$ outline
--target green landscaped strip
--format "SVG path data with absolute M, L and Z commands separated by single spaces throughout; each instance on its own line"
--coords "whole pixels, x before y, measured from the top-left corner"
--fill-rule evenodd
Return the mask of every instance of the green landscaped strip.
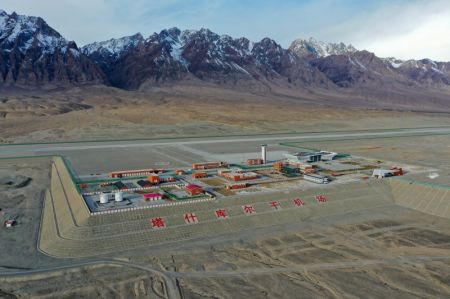
M 208 198 L 208 196 L 202 195 L 197 195 L 199 196 L 188 197 L 178 198 L 179 201 L 189 200 L 193 199 Z
M 0 143 L 0 146 L 9 146 L 32 145 L 64 144 L 84 143 L 109 142 L 145 141 L 160 140 L 190 139 L 214 138 L 227 137 L 240 137 L 263 136 L 284 135 L 307 134 L 319 133 L 323 133 L 323 131 L 309 131 L 305 132 L 293 131 L 287 132 L 265 133 L 243 134 L 217 135 L 192 136 L 178 137 L 165 137 L 143 138 L 119 139 L 105 139 L 85 140 L 63 141 L 34 142 L 22 143 Z M 329 133 L 340 133 L 363 132 L 375 132 L 382 131 L 380 132 L 399 130 L 424 129 L 431 129 L 450 128 L 449 126 L 433 126 L 429 127 L 421 127 L 391 128 L 385 129 L 363 130 L 351 130 L 326 131 Z
M 78 184 L 92 184 L 104 182 L 110 182 L 122 180 L 130 180 L 146 178 L 148 177 L 146 176 L 133 177 L 129 176 L 131 177 L 119 178 L 108 178 L 102 179 L 84 180 L 77 180 Z
M 79 179 L 76 181 L 80 184 L 86 183 L 87 184 L 91 184 L 105 182 L 111 182 L 121 180 L 130 180 L 141 179 L 145 179 L 149 176 L 125 176 L 127 177 L 118 178 L 114 178 L 96 179 Z M 165 174 L 163 175 L 174 175 L 174 171 L 168 171 L 163 173 Z

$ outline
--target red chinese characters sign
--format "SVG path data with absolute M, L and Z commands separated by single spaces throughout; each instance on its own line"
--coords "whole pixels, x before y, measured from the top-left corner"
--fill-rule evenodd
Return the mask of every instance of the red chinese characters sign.
M 224 209 L 219 209 L 215 211 L 215 214 L 217 218 L 228 218 L 228 214 L 226 210 Z
M 256 213 L 256 212 L 253 206 L 251 205 L 245 205 L 241 208 L 243 208 L 244 213 L 249 214 L 251 214 Z
M 299 198 L 293 200 L 294 205 L 298 206 L 302 206 L 305 205 L 304 201 Z
M 318 195 L 317 194 L 316 199 L 319 203 L 323 203 L 327 201 L 327 200 L 325 196 L 326 195 Z
M 153 228 L 164 228 L 166 225 L 163 218 L 159 217 L 155 217 L 157 218 L 152 218 L 151 221 L 150 221 Z
M 280 208 L 280 205 L 278 201 L 273 201 L 268 204 L 273 208 L 277 210 Z
M 198 223 L 198 219 L 196 215 L 194 214 L 196 213 L 185 213 L 184 216 L 185 223 L 188 224 Z

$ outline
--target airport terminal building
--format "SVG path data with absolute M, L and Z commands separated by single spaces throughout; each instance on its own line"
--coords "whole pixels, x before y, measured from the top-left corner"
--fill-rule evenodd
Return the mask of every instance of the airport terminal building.
M 297 162 L 304 163 L 309 163 L 323 161 L 329 161 L 334 159 L 337 155 L 337 153 L 324 151 L 320 151 L 316 152 L 300 152 L 292 154 L 285 154 L 285 156 L 290 162 L 299 163 Z

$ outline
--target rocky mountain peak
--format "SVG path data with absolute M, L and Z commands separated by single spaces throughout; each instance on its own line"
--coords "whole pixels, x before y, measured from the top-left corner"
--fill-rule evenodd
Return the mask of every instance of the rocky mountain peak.
M 332 55 L 344 55 L 353 53 L 358 50 L 351 45 L 347 45 L 343 43 L 330 43 L 319 41 L 311 37 L 308 40 L 304 39 L 298 39 L 293 41 L 289 49 L 301 57 L 312 58 L 317 58 L 326 57 Z
M 111 57 L 111 58 L 115 59 L 119 58 L 121 54 L 129 49 L 133 48 L 144 42 L 144 39 L 141 33 L 137 33 L 131 36 L 127 36 L 116 39 L 113 38 L 102 42 L 96 42 L 83 46 L 81 50 L 83 54 L 88 55 L 88 56 L 96 52 L 101 53 L 105 56 Z
M 0 40 L 1 48 L 10 51 L 17 50 L 24 53 L 32 47 L 40 47 L 46 52 L 54 53 L 55 48 L 67 46 L 67 41 L 55 30 L 48 25 L 42 18 L 19 15 L 14 12 L 9 16 L 5 11 L 1 11 L 0 16 Z
M 1 76 L 0 81 L 0 85 L 7 85 L 20 84 L 26 86 L 33 86 L 51 83 L 49 82 L 60 84 L 90 82 L 102 82 L 104 77 L 95 64 L 81 54 L 75 42 L 69 42 L 45 22 L 42 18 L 38 17 L 20 15 L 14 12 L 9 15 L 3 10 L 0 13 L 0 50 L 1 54 L 0 65 Z
M 285 50 L 277 43 L 273 40 L 269 38 L 263 38 L 261 41 L 254 44 L 252 50 L 252 54 L 255 58 L 257 62 L 270 68 L 275 69 L 279 69 L 282 57 L 286 54 L 286 50 Z
M 162 30 L 159 34 L 155 33 L 146 40 L 149 41 L 154 41 L 158 40 L 161 42 L 166 42 L 170 44 L 180 43 L 180 37 L 182 33 L 180 29 L 176 27 L 172 27 L 174 28 L 166 29 Z
M 89 44 L 79 50 L 75 42 L 69 42 L 41 18 L 23 16 L 13 13 L 9 15 L 0 9 L 0 86 L 18 84 L 25 86 L 52 83 L 76 84 L 81 83 L 106 83 L 119 88 L 130 89 L 139 89 L 161 84 L 174 84 L 185 79 L 205 81 L 216 84 L 252 86 L 260 90 L 266 90 L 274 86 L 292 90 L 329 88 L 338 90 L 342 88 L 364 90 L 378 90 L 388 84 L 398 89 L 408 88 L 412 86 L 428 86 L 441 88 L 450 88 L 450 63 L 438 62 L 427 59 L 421 60 L 398 60 L 394 58 L 379 58 L 373 53 L 364 50 L 359 51 L 352 46 L 341 43 L 326 43 L 312 38 L 295 40 L 287 50 L 271 38 L 265 38 L 255 43 L 244 37 L 234 38 L 228 35 L 220 35 L 206 28 L 195 30 L 181 30 L 175 27 L 162 30 L 145 38 L 139 33 L 129 36 Z

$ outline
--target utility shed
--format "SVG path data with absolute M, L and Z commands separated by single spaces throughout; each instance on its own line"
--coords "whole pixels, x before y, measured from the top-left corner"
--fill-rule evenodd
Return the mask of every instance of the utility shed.
M 10 228 L 14 225 L 15 221 L 13 220 L 7 220 L 4 222 L 4 226 L 7 228 Z

